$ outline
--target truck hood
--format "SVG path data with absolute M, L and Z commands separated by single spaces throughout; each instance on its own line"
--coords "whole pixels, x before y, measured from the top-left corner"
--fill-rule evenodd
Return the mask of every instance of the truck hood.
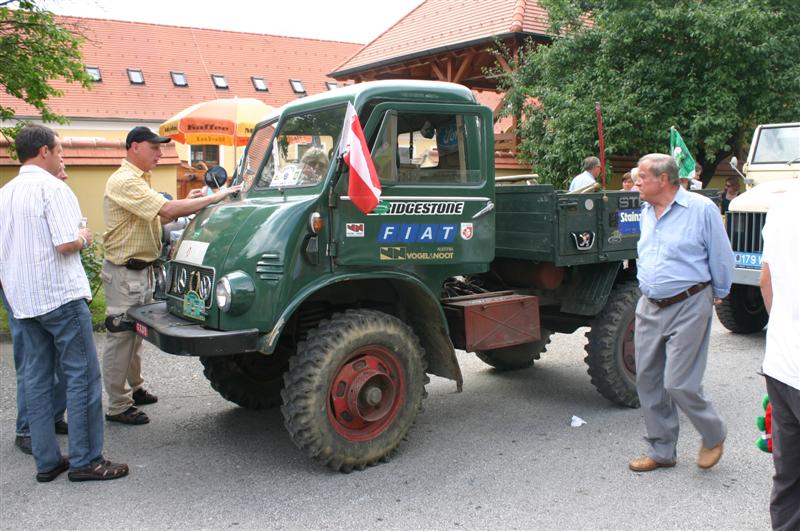
M 741 194 L 730 202 L 729 211 L 734 212 L 764 212 L 768 211 L 770 204 L 783 193 L 792 190 L 800 190 L 800 179 L 773 180 L 764 182 Z
M 233 200 L 210 206 L 199 212 L 185 230 L 174 257 L 176 261 L 215 268 L 219 272 L 225 269 L 225 264 L 228 259 L 235 261 L 243 256 L 255 257 L 267 250 L 283 251 L 275 246 L 286 241 L 278 237 L 278 228 L 288 223 L 296 223 L 286 218 L 304 215 L 305 208 L 301 205 L 313 202 L 315 196 L 292 196 Z M 233 248 L 235 257 L 228 256 Z

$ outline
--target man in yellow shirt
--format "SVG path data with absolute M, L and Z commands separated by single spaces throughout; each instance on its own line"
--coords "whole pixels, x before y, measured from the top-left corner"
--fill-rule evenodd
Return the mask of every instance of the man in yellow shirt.
M 141 350 L 142 338 L 130 330 L 114 329 L 114 318 L 123 314 L 132 306 L 152 301 L 153 283 L 152 265 L 161 252 L 161 225 L 178 217 L 192 214 L 240 190 L 241 186 L 233 186 L 208 196 L 200 196 L 200 190 L 193 190 L 185 200 L 168 200 L 150 187 L 150 172 L 157 164 L 162 154 L 161 145 L 171 140 L 157 135 L 146 127 L 136 127 L 129 132 L 126 141 L 126 157 L 119 168 L 107 181 L 103 203 L 105 226 L 104 240 L 105 258 L 101 274 L 106 294 L 108 334 L 103 359 L 103 379 L 109 402 L 105 420 L 127 424 L 138 425 L 149 423 L 148 415 L 134 406 L 154 403 L 158 398 L 146 391 L 141 371 Z

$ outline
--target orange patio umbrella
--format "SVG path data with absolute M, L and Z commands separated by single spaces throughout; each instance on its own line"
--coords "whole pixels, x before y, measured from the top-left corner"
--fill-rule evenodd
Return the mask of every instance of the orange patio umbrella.
M 267 116 L 274 108 L 255 98 L 229 98 L 202 102 L 191 106 L 178 113 L 159 126 L 159 134 L 181 143 L 192 145 L 215 145 L 234 146 L 234 158 L 236 147 L 246 145 L 257 123 Z

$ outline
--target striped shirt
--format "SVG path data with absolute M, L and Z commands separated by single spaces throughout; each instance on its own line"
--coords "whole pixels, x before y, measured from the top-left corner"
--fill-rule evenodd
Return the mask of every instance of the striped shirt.
M 127 160 L 123 160 L 121 166 L 107 181 L 103 203 L 105 225 L 106 229 L 103 240 L 105 252 L 105 259 L 116 265 L 124 265 L 131 258 L 152 262 L 159 256 L 161 249 L 161 223 L 157 213 L 168 200 L 149 186 L 150 173 L 141 170 Z
M 19 175 L 0 189 L 0 281 L 15 318 L 24 319 L 43 315 L 71 301 L 91 298 L 89 283 L 77 252 L 64 254 L 57 251 L 56 246 L 76 241 L 79 236 L 81 214 L 77 198 L 67 184 L 36 165 L 29 164 L 21 166 Z

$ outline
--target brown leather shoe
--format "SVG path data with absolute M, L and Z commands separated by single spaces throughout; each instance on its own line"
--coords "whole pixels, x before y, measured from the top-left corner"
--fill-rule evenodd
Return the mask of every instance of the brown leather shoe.
M 723 453 L 723 443 L 720 444 L 710 449 L 706 448 L 702 444 L 698 455 L 697 464 L 700 469 L 710 469 L 718 463 Z
M 664 463 L 658 462 L 648 456 L 642 456 L 629 462 L 629 469 L 635 472 L 647 472 L 652 471 L 658 468 L 670 468 L 675 466 L 676 462 Z

